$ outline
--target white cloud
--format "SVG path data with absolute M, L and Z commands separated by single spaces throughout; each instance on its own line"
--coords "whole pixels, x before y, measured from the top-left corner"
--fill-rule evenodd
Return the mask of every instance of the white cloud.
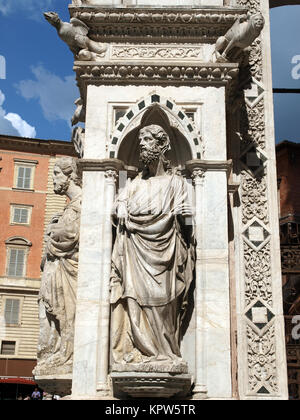
M 35 128 L 31 126 L 25 121 L 17 114 L 13 113 L 8 113 L 4 118 L 9 121 L 10 121 L 13 127 L 19 132 L 22 137 L 27 137 L 32 138 L 36 137 L 36 132 Z
M 27 12 L 28 16 L 35 19 L 41 16 L 42 12 L 49 9 L 54 4 L 54 0 L 0 0 L 0 13 L 6 16 L 10 14 L 18 13 L 22 11 Z
M 78 96 L 78 89 L 76 86 L 75 78 L 73 75 L 62 78 L 50 72 L 41 65 L 36 67 L 32 67 L 32 71 L 35 77 L 35 80 L 23 80 L 16 85 L 17 90 L 26 100 L 34 99 L 38 100 L 42 109 L 44 116 L 48 121 L 65 120 L 70 127 L 70 121 L 75 109 L 74 102 Z
M 36 132 L 35 128 L 31 126 L 17 114 L 13 113 L 6 113 L 2 106 L 5 100 L 5 96 L 0 89 L 0 134 L 5 135 L 18 136 L 25 137 L 29 137 L 33 138 L 36 137 Z

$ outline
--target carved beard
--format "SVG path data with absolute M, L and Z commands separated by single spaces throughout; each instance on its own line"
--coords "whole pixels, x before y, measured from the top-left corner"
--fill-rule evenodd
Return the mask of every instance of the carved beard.
M 55 185 L 54 186 L 54 192 L 59 195 L 65 195 L 68 190 L 70 184 L 70 180 L 68 180 L 63 183 Z
M 140 156 L 140 161 L 147 167 L 153 162 L 159 159 L 159 158 L 161 154 L 161 150 L 157 147 L 153 148 L 155 149 L 146 149 L 141 151 Z

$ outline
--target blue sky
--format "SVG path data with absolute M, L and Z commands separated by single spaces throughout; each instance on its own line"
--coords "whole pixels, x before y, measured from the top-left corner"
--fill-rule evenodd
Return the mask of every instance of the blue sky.
M 288 6 L 276 8 L 271 10 L 271 26 L 272 54 L 273 84 L 274 88 L 296 88 L 300 89 L 300 6 Z M 275 94 L 274 98 L 276 138 L 277 142 L 284 140 L 300 142 L 300 94 Z
M 79 95 L 72 69 L 73 65 L 73 57 L 67 46 L 58 38 L 54 29 L 45 21 L 42 12 L 52 10 L 57 11 L 63 20 L 69 20 L 68 7 L 69 0 L 0 0 L 0 55 L 6 58 L 6 79 L 2 79 L 0 65 L 0 133 L 48 139 L 70 140 L 71 132 L 70 120 L 75 109 L 74 102 Z M 300 88 L 300 67 L 296 67 L 300 60 L 300 6 L 277 8 L 271 11 L 272 52 L 273 62 L 273 79 L 274 87 L 283 87 Z M 274 97 L 276 128 L 276 141 L 288 140 L 300 142 L 300 95 L 285 95 L 279 94 Z

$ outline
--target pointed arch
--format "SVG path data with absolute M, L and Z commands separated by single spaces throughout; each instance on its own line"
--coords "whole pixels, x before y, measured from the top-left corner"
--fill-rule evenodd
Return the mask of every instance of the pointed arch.
M 200 135 L 196 130 L 190 118 L 185 114 L 184 110 L 175 104 L 172 100 L 154 93 L 149 96 L 138 101 L 125 115 L 118 123 L 113 133 L 111 142 L 109 148 L 109 158 L 115 158 L 122 159 L 121 153 L 124 155 L 125 146 L 127 150 L 127 164 L 135 166 L 133 163 L 134 159 L 133 156 L 137 149 L 137 143 L 133 140 L 133 136 L 137 137 L 137 133 L 140 128 L 146 125 L 155 123 L 163 126 L 170 136 L 173 150 L 173 160 L 181 164 L 184 159 L 183 153 L 190 159 L 200 159 L 202 156 L 202 144 Z M 126 142 L 126 147 L 123 143 Z

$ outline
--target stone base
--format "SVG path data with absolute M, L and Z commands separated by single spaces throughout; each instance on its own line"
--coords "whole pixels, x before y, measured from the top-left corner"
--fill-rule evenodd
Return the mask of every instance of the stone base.
M 67 396 L 71 394 L 72 386 L 72 375 L 49 375 L 45 376 L 34 376 L 34 379 L 41 389 L 50 394 L 54 395 L 58 395 L 62 397 Z
M 191 375 L 187 374 L 154 373 L 141 372 L 114 372 L 110 375 L 111 377 L 114 396 L 121 399 L 124 398 L 171 398 L 169 397 L 184 398 L 190 393 L 192 383 L 191 379 Z
M 115 373 L 133 372 L 152 373 L 160 373 L 181 374 L 188 374 L 188 366 L 186 362 L 182 361 L 167 362 L 165 361 L 160 362 L 155 360 L 154 362 L 132 363 L 117 363 L 112 365 L 112 372 Z

